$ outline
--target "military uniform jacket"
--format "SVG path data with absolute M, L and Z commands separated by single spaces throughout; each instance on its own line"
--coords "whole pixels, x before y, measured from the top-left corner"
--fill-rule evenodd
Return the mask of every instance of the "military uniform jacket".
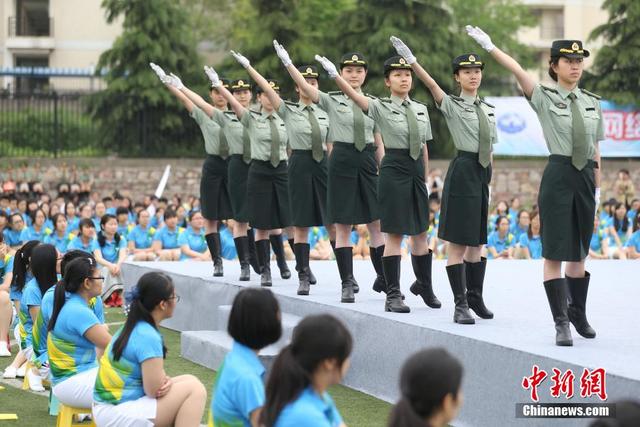
M 211 119 L 221 126 L 228 143 L 230 155 L 239 154 L 243 154 L 243 137 L 244 127 L 233 111 L 231 110 L 221 111 L 214 108 L 214 113 Z
M 256 112 L 248 109 L 241 119 L 241 124 L 248 129 L 251 140 L 251 158 L 256 160 L 269 161 L 271 154 L 271 133 L 270 120 L 273 120 L 277 127 L 280 140 L 280 147 L 279 160 L 287 160 L 287 154 L 286 150 L 288 138 L 287 131 L 284 121 L 275 111 L 270 114 L 263 112 Z
M 369 99 L 368 116 L 374 119 L 379 128 L 383 138 L 385 148 L 398 149 L 410 149 L 409 128 L 406 109 L 409 108 L 414 112 L 418 125 L 419 136 L 421 144 L 433 139 L 427 107 L 426 105 L 412 100 L 408 97 L 404 100 L 393 95 L 389 98 L 379 99 Z M 405 100 L 409 103 L 407 106 L 402 105 Z
M 455 146 L 457 150 L 479 153 L 479 120 L 476 112 L 474 103 L 478 98 L 462 94 L 461 96 L 449 95 L 444 96 L 440 105 L 436 104 L 437 108 L 442 112 L 451 135 Z M 490 138 L 491 146 L 497 142 L 496 120 L 494 108 L 493 106 L 481 100 L 480 108 L 484 111 L 488 119 L 489 124 Z
M 307 106 L 302 103 L 297 103 L 282 101 L 278 110 L 278 114 L 284 121 L 288 134 L 290 148 L 296 150 L 312 150 L 311 125 L 309 121 Z M 327 149 L 326 145 L 329 126 L 329 115 L 317 105 L 311 103 L 308 107 L 312 108 L 313 113 L 317 120 L 319 125 L 322 143 L 323 143 L 323 151 Z
M 326 93 L 319 90 L 319 97 L 318 104 L 320 108 L 328 113 L 330 122 L 329 133 L 328 140 L 334 142 L 354 143 L 354 130 L 353 101 L 341 92 L 332 92 Z M 364 119 L 365 129 L 365 140 L 367 144 L 374 144 L 374 133 L 380 132 L 373 119 L 365 115 Z
M 596 151 L 596 145 L 598 141 L 604 140 L 604 121 L 598 96 L 577 87 L 570 91 L 558 85 L 553 88 L 538 84 L 534 88 L 529 103 L 537 114 L 540 121 L 547 146 L 551 154 L 567 156 L 572 156 L 572 118 L 570 93 L 574 93 L 584 120 L 587 142 L 587 158 L 594 160 Z
M 191 116 L 199 126 L 204 139 L 206 153 L 210 155 L 220 155 L 220 134 L 222 131 L 222 127 L 199 108 L 195 106 L 190 113 Z

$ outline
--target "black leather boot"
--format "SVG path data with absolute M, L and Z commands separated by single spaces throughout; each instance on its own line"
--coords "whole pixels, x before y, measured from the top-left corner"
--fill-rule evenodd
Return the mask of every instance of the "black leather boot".
M 482 257 L 480 262 L 472 263 L 465 261 L 466 275 L 467 297 L 469 308 L 475 312 L 480 317 L 484 319 L 492 319 L 494 315 L 485 305 L 483 299 L 483 286 L 486 268 L 487 258 Z
M 308 243 L 298 243 L 293 245 L 296 259 L 296 270 L 298 271 L 299 287 L 297 291 L 297 295 L 309 295 L 310 288 L 309 277 L 309 255 L 310 247 Z
M 586 317 L 586 303 L 590 278 L 590 273 L 585 271 L 585 276 L 582 278 L 574 278 L 567 276 L 565 276 L 568 286 L 569 295 L 568 302 L 568 316 L 570 321 L 574 326 L 577 332 L 585 338 L 595 338 L 596 332 L 590 325 Z
M 214 271 L 213 276 L 218 277 L 223 276 L 223 268 L 221 255 L 221 249 L 220 236 L 218 232 L 205 235 L 205 239 L 211 255 L 214 266 Z
M 409 313 L 410 309 L 402 300 L 400 289 L 400 270 L 401 256 L 387 256 L 382 258 L 383 270 L 386 286 L 386 292 L 385 311 L 397 313 Z
M 277 262 L 280 272 L 281 278 L 285 279 L 289 279 L 291 277 L 291 273 L 286 262 L 283 243 L 282 239 L 282 235 L 270 235 L 269 239 L 271 243 L 271 246 L 276 256 Z
M 377 276 L 373 284 L 373 290 L 378 293 L 382 292 L 386 292 L 387 285 L 385 281 L 382 259 L 384 253 L 385 245 L 378 247 L 379 248 L 370 247 L 370 258 L 376 272 Z
M 316 278 L 309 267 L 308 272 L 309 280 L 308 280 L 310 285 L 314 285 L 318 282 Z M 290 246 L 294 252 L 295 254 L 295 246 L 294 239 L 288 239 L 288 242 Z M 296 264 L 296 270 L 299 274 L 298 266 Z
M 268 287 L 272 286 L 272 282 L 270 266 L 270 253 L 269 240 L 260 240 L 256 242 L 257 255 L 261 266 L 261 286 Z
M 411 285 L 410 290 L 414 295 L 421 296 L 426 305 L 432 308 L 441 308 L 441 303 L 434 293 L 432 287 L 432 251 L 430 249 L 428 254 L 417 256 L 412 254 L 411 258 L 413 270 L 417 280 Z
M 549 304 L 555 324 L 556 332 L 556 345 L 561 346 L 572 346 L 573 343 L 569 326 L 569 322 L 567 300 L 568 296 L 566 279 L 562 278 L 549 280 L 544 282 L 544 286 L 547 296 Z
M 336 262 L 339 270 L 342 286 L 341 303 L 355 303 L 355 297 L 353 287 L 353 262 L 352 247 L 348 247 L 338 248 L 334 251 L 336 258 Z
M 261 268 L 260 263 L 258 260 L 255 241 L 253 228 L 247 229 L 247 234 L 249 250 L 249 261 L 251 266 L 256 274 L 261 274 Z
M 249 249 L 248 248 L 248 240 L 247 236 L 243 236 L 235 238 L 234 237 L 234 241 L 237 252 L 240 265 L 241 268 L 239 281 L 249 281 L 250 279 Z
M 464 324 L 475 324 L 475 320 L 469 311 L 466 292 L 465 279 L 465 267 L 463 263 L 452 265 L 446 267 L 447 274 L 454 297 L 455 306 L 455 310 L 453 319 L 455 323 Z

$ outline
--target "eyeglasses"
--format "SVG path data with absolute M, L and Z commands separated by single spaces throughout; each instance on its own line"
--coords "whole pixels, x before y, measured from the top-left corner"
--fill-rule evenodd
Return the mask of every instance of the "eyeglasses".
M 88 279 L 99 280 L 103 280 L 104 282 L 105 278 L 105 277 L 100 276 L 98 277 L 87 277 Z
M 175 295 L 173 296 L 167 299 L 170 299 L 168 300 L 175 299 L 176 301 L 177 304 L 180 301 L 181 297 L 179 295 Z

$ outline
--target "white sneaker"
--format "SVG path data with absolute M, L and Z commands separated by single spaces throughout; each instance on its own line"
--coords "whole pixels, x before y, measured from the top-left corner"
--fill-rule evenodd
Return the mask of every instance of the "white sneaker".
M 3 378 L 8 379 L 15 379 L 17 375 L 17 369 L 11 366 L 10 366 L 5 369 L 3 374 Z
M 26 373 L 26 363 L 16 370 L 16 376 L 21 378 L 25 378 L 24 377 Z
M 8 346 L 6 342 L 2 341 L 0 343 L 0 357 L 10 357 L 11 355 L 11 353 Z
M 31 369 L 26 373 L 28 377 L 29 386 L 32 391 L 39 392 L 44 392 L 45 390 L 42 383 L 42 379 L 39 375 L 35 374 Z

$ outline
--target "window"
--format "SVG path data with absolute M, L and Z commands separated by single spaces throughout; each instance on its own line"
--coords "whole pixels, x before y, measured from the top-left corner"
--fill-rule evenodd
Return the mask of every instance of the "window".
M 16 77 L 16 92 L 38 92 L 47 91 L 49 84 L 49 77 L 34 77 L 29 76 L 25 77 Z M 28 56 L 15 56 L 15 67 L 49 67 L 49 60 L 48 56 Z

